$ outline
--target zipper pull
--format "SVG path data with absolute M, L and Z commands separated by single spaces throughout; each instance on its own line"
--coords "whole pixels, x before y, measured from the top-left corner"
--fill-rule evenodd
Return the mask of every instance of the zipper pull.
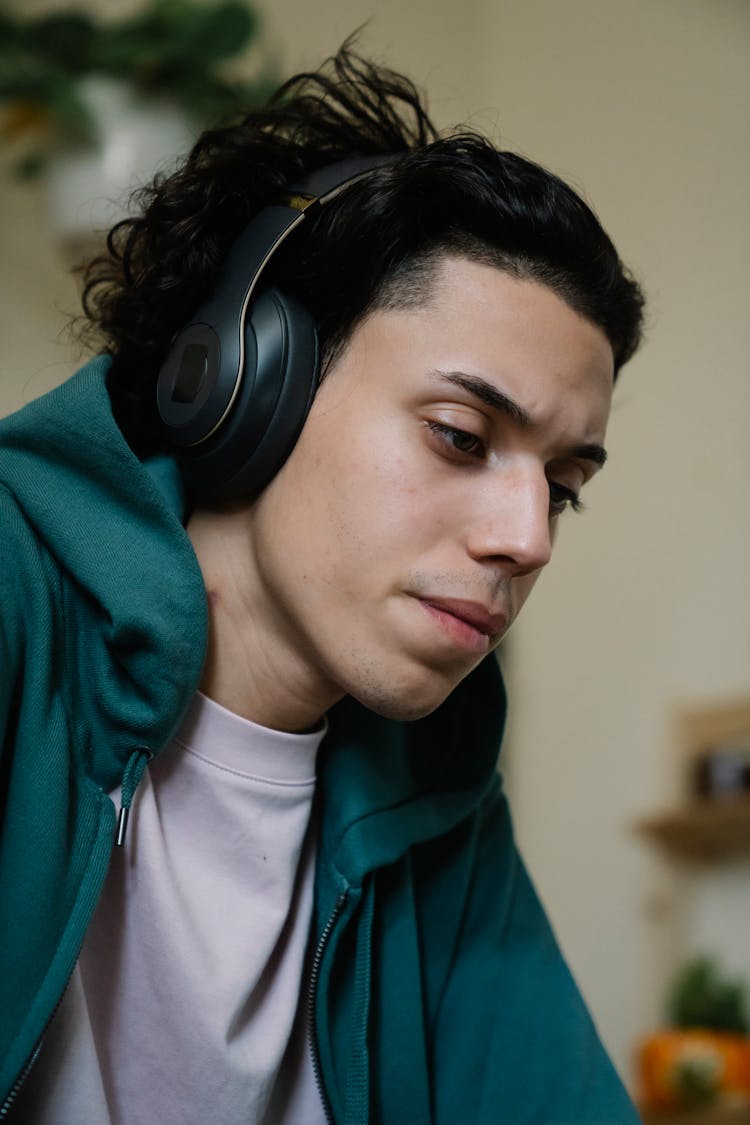
M 116 841 L 116 846 L 120 848 L 124 845 L 132 801 L 137 787 L 141 780 L 147 764 L 153 757 L 152 751 L 143 745 L 133 751 L 128 760 L 124 774 L 121 791 L 121 805 L 118 819 Z

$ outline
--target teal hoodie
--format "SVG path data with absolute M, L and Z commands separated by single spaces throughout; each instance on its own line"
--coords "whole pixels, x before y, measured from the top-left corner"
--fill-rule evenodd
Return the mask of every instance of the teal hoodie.
M 379 718 L 348 698 L 332 710 L 322 755 L 318 793 L 320 832 L 315 905 L 315 946 L 309 992 L 316 1066 L 331 1119 L 338 1124 L 449 1125 L 636 1125 L 637 1116 L 606 1056 L 515 848 L 509 816 L 495 764 L 505 710 L 497 664 L 490 657 L 429 718 L 409 724 Z M 207 646 L 207 609 L 202 575 L 183 527 L 184 499 L 176 466 L 166 455 L 143 464 L 133 455 L 112 418 L 106 386 L 109 359 L 99 356 L 61 387 L 0 422 L 0 818 L 0 949 L 0 1117 L 12 1115 L 14 1092 L 37 1053 L 74 966 L 107 870 L 118 818 L 107 793 L 122 784 L 124 806 L 130 802 L 147 761 L 170 741 L 198 684 Z

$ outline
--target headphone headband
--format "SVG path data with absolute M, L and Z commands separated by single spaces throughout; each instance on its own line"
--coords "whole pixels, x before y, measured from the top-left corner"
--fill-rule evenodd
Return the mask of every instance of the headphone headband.
M 327 204 L 341 192 L 352 182 L 378 167 L 392 164 L 396 157 L 392 154 L 367 157 L 354 157 L 345 159 L 311 172 L 288 188 L 281 198 L 293 207 L 297 198 L 300 202 L 301 209 L 306 210 L 312 203 Z

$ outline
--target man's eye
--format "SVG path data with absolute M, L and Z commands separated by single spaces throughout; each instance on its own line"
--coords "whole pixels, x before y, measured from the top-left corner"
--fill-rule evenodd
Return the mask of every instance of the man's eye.
M 469 432 L 434 421 L 430 421 L 428 425 L 431 431 L 436 434 L 442 444 L 446 446 L 449 451 L 470 456 L 481 456 L 484 451 L 484 445 L 481 439 Z
M 550 482 L 549 486 L 550 498 L 550 514 L 554 516 L 561 514 L 566 508 L 570 507 L 574 512 L 581 512 L 584 506 L 578 495 L 572 490 L 555 482 Z

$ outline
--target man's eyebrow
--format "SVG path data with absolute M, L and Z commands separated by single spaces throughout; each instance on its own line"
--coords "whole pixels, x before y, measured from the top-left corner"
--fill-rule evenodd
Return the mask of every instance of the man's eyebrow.
M 500 412 L 522 428 L 531 428 L 534 423 L 527 411 L 511 398 L 483 378 L 456 371 L 434 370 L 430 375 L 462 388 L 496 411 Z M 600 467 L 604 465 L 607 459 L 607 452 L 601 445 L 594 443 L 587 443 L 574 448 L 571 453 L 575 458 L 590 461 Z
M 533 425 L 530 415 L 519 404 L 481 377 L 469 375 L 461 372 L 436 370 L 430 374 L 440 379 L 462 388 L 495 410 L 505 415 L 522 428 L 529 428 Z

